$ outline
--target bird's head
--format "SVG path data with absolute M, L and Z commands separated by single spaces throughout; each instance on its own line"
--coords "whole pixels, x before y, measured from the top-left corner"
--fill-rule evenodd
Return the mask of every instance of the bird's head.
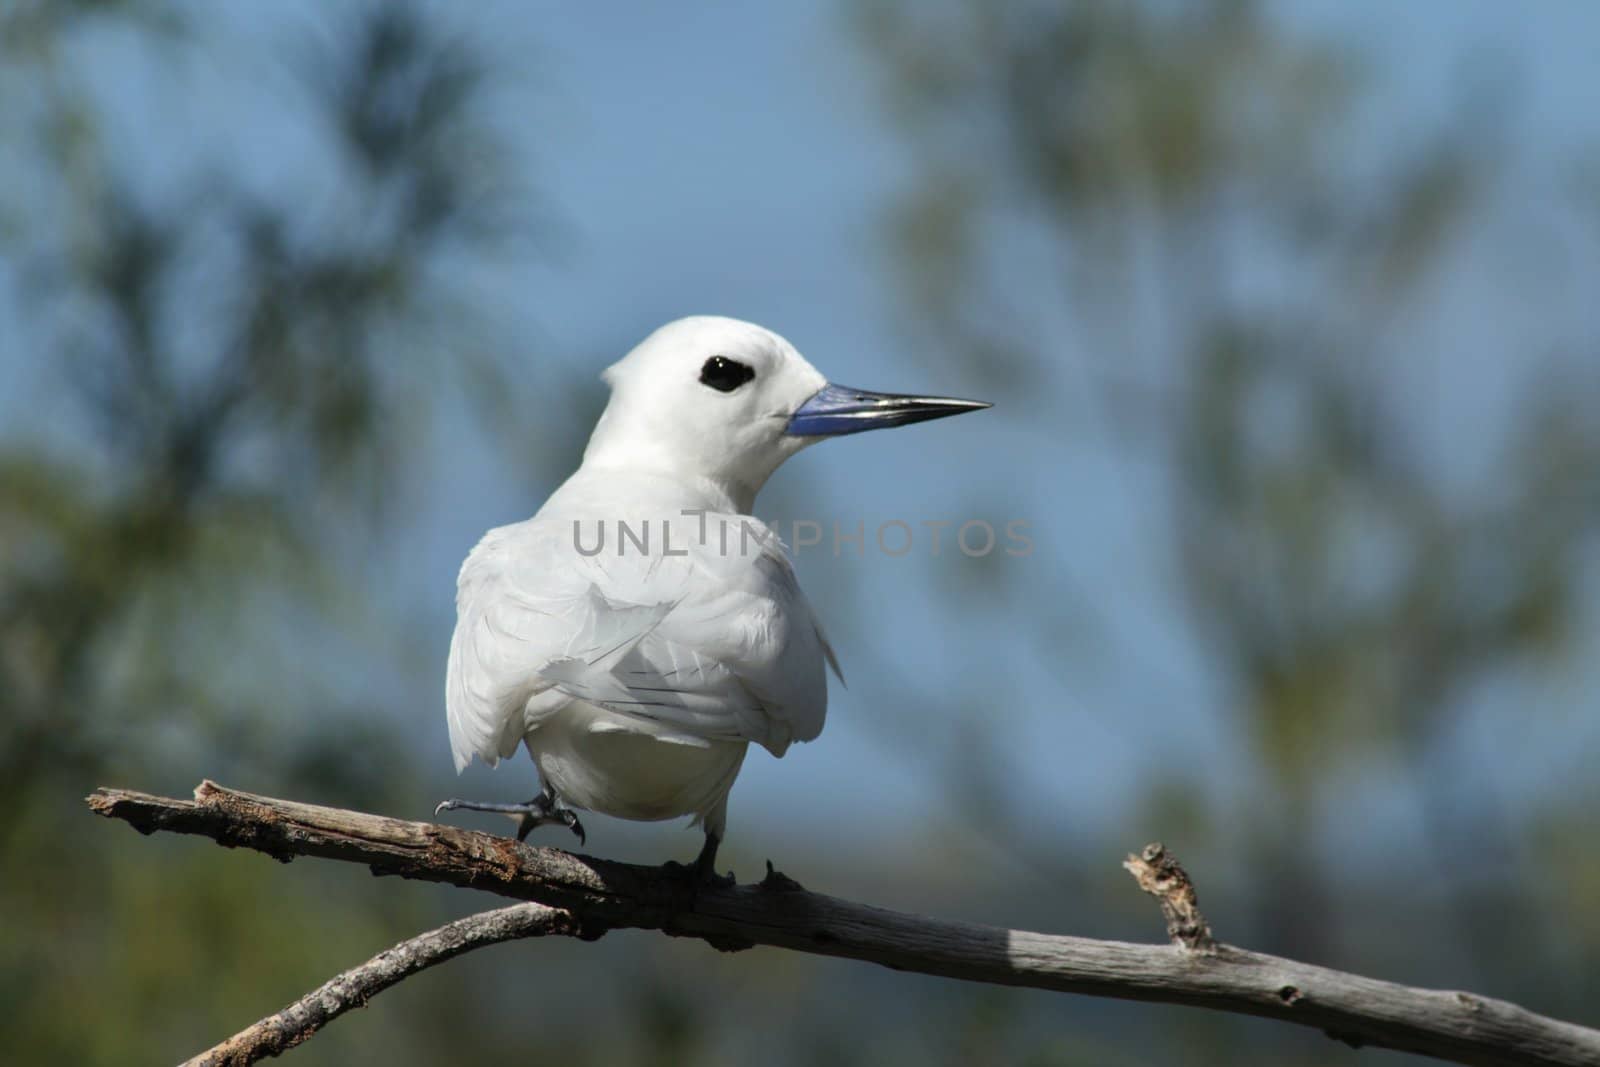
M 747 322 L 712 315 L 679 319 L 656 330 L 603 375 L 613 394 L 589 444 L 584 463 L 611 463 L 660 470 L 716 483 L 746 510 L 763 484 L 787 457 L 824 438 L 938 418 L 991 406 L 975 401 L 879 393 L 833 385 L 779 335 Z

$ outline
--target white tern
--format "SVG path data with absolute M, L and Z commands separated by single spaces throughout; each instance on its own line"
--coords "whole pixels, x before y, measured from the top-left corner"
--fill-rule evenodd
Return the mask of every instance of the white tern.
M 725 831 L 728 794 L 752 741 L 780 758 L 792 742 L 814 740 L 823 728 L 827 699 L 826 667 L 838 665 L 777 537 L 750 515 L 759 489 L 786 459 L 823 438 L 948 416 L 990 406 L 974 401 L 877 393 L 829 384 L 782 336 L 744 321 L 704 316 L 681 319 L 658 329 L 602 375 L 612 392 L 578 468 L 531 519 L 489 531 L 464 561 L 458 580 L 456 625 L 448 659 L 445 709 L 457 772 L 477 756 L 492 766 L 526 745 L 543 790 L 526 804 L 483 804 L 451 799 L 438 806 L 520 815 L 519 838 L 543 823 L 562 823 L 586 839 L 573 808 L 641 821 L 691 816 L 706 838 L 692 871 L 701 882 L 713 881 L 716 852 Z

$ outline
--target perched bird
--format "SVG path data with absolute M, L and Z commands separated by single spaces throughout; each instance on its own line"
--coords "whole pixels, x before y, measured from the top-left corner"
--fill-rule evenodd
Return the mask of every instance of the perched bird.
M 446 688 L 449 734 L 458 773 L 476 756 L 492 766 L 525 745 L 537 768 L 543 790 L 526 804 L 489 804 L 447 799 L 437 810 L 467 809 L 520 815 L 519 839 L 541 823 L 562 823 L 585 839 L 575 808 L 641 821 L 691 815 L 706 837 L 692 870 L 701 881 L 713 880 L 716 851 L 725 831 L 728 794 L 752 741 L 780 758 L 792 742 L 817 738 L 823 726 L 827 700 L 826 667 L 838 665 L 777 537 L 750 514 L 761 486 L 788 457 L 826 437 L 917 422 L 987 407 L 982 402 L 876 393 L 829 384 L 785 339 L 754 324 L 718 317 L 690 317 L 662 326 L 602 375 L 612 392 L 578 469 L 531 519 L 489 531 L 461 566 Z

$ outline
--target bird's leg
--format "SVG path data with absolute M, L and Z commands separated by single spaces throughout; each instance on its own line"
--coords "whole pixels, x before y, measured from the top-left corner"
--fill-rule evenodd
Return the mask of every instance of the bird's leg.
M 713 881 L 716 877 L 715 860 L 720 844 L 720 837 L 708 831 L 705 835 L 703 846 L 692 866 L 697 879 L 701 881 Z
M 434 815 L 450 810 L 467 810 L 519 816 L 517 834 L 518 841 L 525 840 L 529 833 L 538 826 L 550 823 L 558 823 L 567 827 L 579 838 L 580 844 L 586 844 L 586 834 L 574 811 L 562 804 L 550 787 L 546 785 L 539 795 L 522 804 L 499 804 L 450 799 L 438 804 Z

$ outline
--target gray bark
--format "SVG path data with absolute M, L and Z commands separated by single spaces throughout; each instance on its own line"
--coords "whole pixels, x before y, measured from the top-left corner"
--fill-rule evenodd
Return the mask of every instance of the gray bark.
M 760 945 L 871 962 L 895 969 L 965 980 L 1125 999 L 1173 1003 L 1270 1018 L 1320 1029 L 1349 1044 L 1386 1047 L 1466 1064 L 1600 1066 L 1600 1032 L 1545 1017 L 1510 1003 L 1467 993 L 1409 987 L 1241 949 L 1211 940 L 1186 875 L 1154 846 L 1129 862 L 1141 886 L 1161 897 L 1169 922 L 1188 931 L 1177 944 L 1147 945 L 1021 931 L 903 914 L 814 893 L 773 871 L 761 883 L 695 891 L 682 877 L 660 869 L 601 860 L 462 829 L 255 796 L 203 782 L 191 801 L 103 788 L 87 799 L 95 813 L 126 821 L 144 833 L 164 831 L 207 836 L 228 847 L 247 847 L 285 861 L 301 855 L 363 863 L 379 874 L 443 883 L 537 903 L 564 913 L 561 932 L 592 939 L 613 928 L 639 928 L 701 939 L 726 952 Z M 1177 924 L 1172 908 L 1194 913 Z

